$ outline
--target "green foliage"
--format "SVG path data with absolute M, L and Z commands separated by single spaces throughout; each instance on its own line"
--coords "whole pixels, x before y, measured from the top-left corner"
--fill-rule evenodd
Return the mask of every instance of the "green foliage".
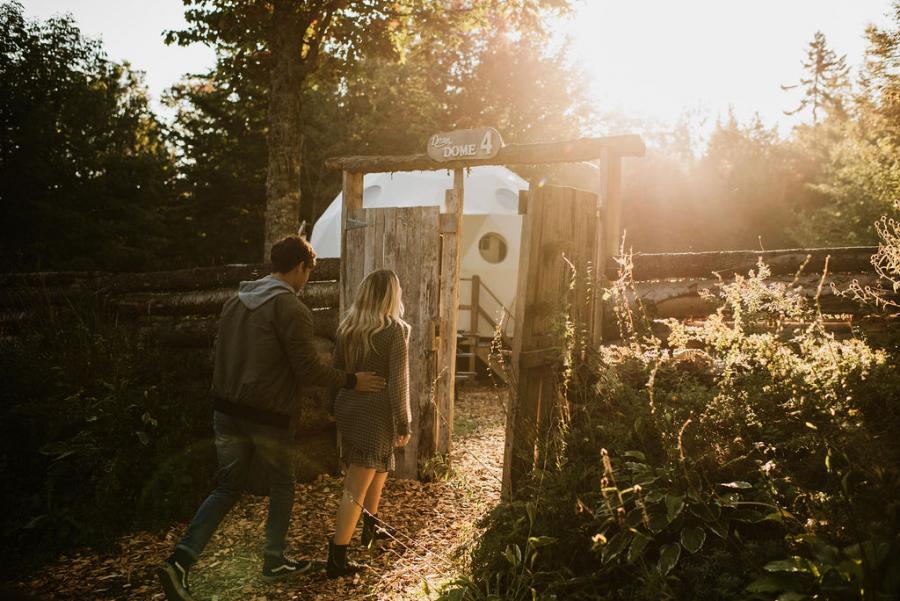
M 110 543 L 120 533 L 136 527 L 156 527 L 189 517 L 207 491 L 215 464 L 209 417 L 208 386 L 209 361 L 205 354 L 172 352 L 142 342 L 134 330 L 108 322 L 94 313 L 92 302 L 72 299 L 74 309 L 63 313 L 47 311 L 25 331 L 0 339 L 0 368 L 6 377 L 0 397 L 0 475 L 5 483 L 0 494 L 4 509 L 0 539 L 0 557 L 7 576 L 23 561 L 40 562 L 74 546 Z M 20 554 L 23 548 L 32 549 L 25 558 Z
M 0 270 L 73 269 L 138 270 L 154 266 L 164 232 L 161 212 L 167 199 L 172 162 L 163 141 L 164 132 L 149 107 L 140 72 L 108 60 L 99 43 L 84 37 L 69 16 L 42 21 L 26 21 L 21 4 L 8 2 L 0 5 L 0 199 Z
M 563 461 L 551 468 L 535 470 L 514 500 L 499 507 L 485 521 L 486 534 L 472 554 L 472 572 L 447 591 L 444 598 L 522 598 L 522 589 L 535 598 L 598 599 L 813 599 L 889 598 L 898 593 L 896 546 L 900 543 L 900 449 L 892 434 L 900 425 L 900 380 L 895 357 L 857 338 L 840 339 L 826 329 L 817 308 L 786 285 L 770 281 L 767 267 L 761 263 L 752 273 L 719 285 L 719 311 L 701 325 L 670 322 L 667 340 L 655 339 L 637 315 L 621 317 L 627 344 L 601 348 L 589 369 L 580 370 L 568 397 L 571 414 Z M 530 559 L 529 539 L 554 536 L 554 545 Z M 511 573 L 506 549 L 521 549 L 522 563 Z
M 846 109 L 829 115 L 828 120 L 811 126 L 801 126 L 795 132 L 794 147 L 813 167 L 805 179 L 810 193 L 800 198 L 799 222 L 794 226 L 794 233 L 802 244 L 810 246 L 828 244 L 874 244 L 877 238 L 873 225 L 883 215 L 898 216 L 900 192 L 900 113 L 900 81 L 898 77 L 897 50 L 900 45 L 900 3 L 894 1 L 894 24 L 886 30 L 869 27 L 866 34 L 869 41 L 864 68 L 859 78 L 859 86 L 853 95 L 846 93 L 843 102 Z
M 405 154 L 423 150 L 424 141 L 436 131 L 487 124 L 497 125 L 511 143 L 575 136 L 586 127 L 589 106 L 583 87 L 578 86 L 578 73 L 567 65 L 564 51 L 546 52 L 544 35 L 528 26 L 517 41 L 516 31 L 484 29 L 473 25 L 451 33 L 426 29 L 404 43 L 402 56 L 365 53 L 352 63 L 335 65 L 328 54 L 322 56 L 323 65 L 305 77 L 300 105 L 303 158 L 301 169 L 301 218 L 312 224 L 340 191 L 340 173 L 324 169 L 324 159 L 345 154 Z M 173 89 L 169 101 L 178 111 L 175 130 L 184 178 L 179 183 L 178 217 L 193 230 L 181 242 L 198 252 L 202 262 L 257 260 L 263 230 L 266 190 L 266 113 L 269 100 L 267 64 L 261 61 L 235 63 L 227 49 L 222 52 L 214 72 L 184 81 Z
M 167 216 L 168 224 L 177 235 L 171 243 L 174 266 L 189 267 L 260 261 L 264 226 L 266 161 L 265 118 L 266 97 L 264 86 L 249 73 L 244 78 L 220 68 L 206 75 L 186 77 L 169 91 L 166 102 L 177 111 L 169 139 L 176 150 L 180 175 L 174 186 L 176 197 Z

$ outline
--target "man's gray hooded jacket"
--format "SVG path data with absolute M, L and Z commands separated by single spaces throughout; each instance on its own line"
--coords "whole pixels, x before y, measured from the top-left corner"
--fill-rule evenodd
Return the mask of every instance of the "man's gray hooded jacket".
M 337 388 L 347 385 L 353 376 L 322 364 L 314 346 L 312 312 L 296 295 L 290 285 L 270 275 L 255 281 L 241 282 L 238 295 L 228 300 L 222 309 L 215 348 L 215 363 L 212 388 L 214 397 L 238 405 L 288 416 L 294 416 L 299 409 L 299 389 L 305 386 L 323 386 Z

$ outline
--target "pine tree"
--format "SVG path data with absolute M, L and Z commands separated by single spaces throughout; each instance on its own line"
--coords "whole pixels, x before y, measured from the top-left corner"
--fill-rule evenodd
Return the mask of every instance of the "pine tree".
M 846 63 L 846 56 L 839 57 L 828 47 L 825 36 L 821 31 L 817 31 L 808 47 L 806 60 L 801 64 L 809 77 L 802 78 L 798 84 L 781 86 L 784 91 L 801 87 L 805 95 L 796 109 L 784 112 L 788 115 L 792 115 L 811 107 L 814 124 L 818 123 L 819 110 L 824 110 L 830 114 L 840 114 L 844 113 L 843 100 L 849 86 L 849 68 Z

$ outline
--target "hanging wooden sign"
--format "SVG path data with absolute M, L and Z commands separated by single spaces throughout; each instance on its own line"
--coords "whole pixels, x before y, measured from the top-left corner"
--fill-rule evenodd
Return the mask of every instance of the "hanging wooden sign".
M 495 157 L 503 145 L 499 132 L 493 127 L 458 130 L 450 132 L 436 134 L 430 137 L 427 147 L 427 153 L 431 159 L 440 162 L 445 162 L 466 159 L 486 159 Z

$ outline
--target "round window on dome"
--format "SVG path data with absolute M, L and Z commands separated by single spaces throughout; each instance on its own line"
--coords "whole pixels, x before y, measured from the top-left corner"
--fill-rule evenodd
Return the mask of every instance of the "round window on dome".
M 499 234 L 491 231 L 480 238 L 478 246 L 480 254 L 485 261 L 496 264 L 502 262 L 505 258 L 507 254 L 507 241 Z

